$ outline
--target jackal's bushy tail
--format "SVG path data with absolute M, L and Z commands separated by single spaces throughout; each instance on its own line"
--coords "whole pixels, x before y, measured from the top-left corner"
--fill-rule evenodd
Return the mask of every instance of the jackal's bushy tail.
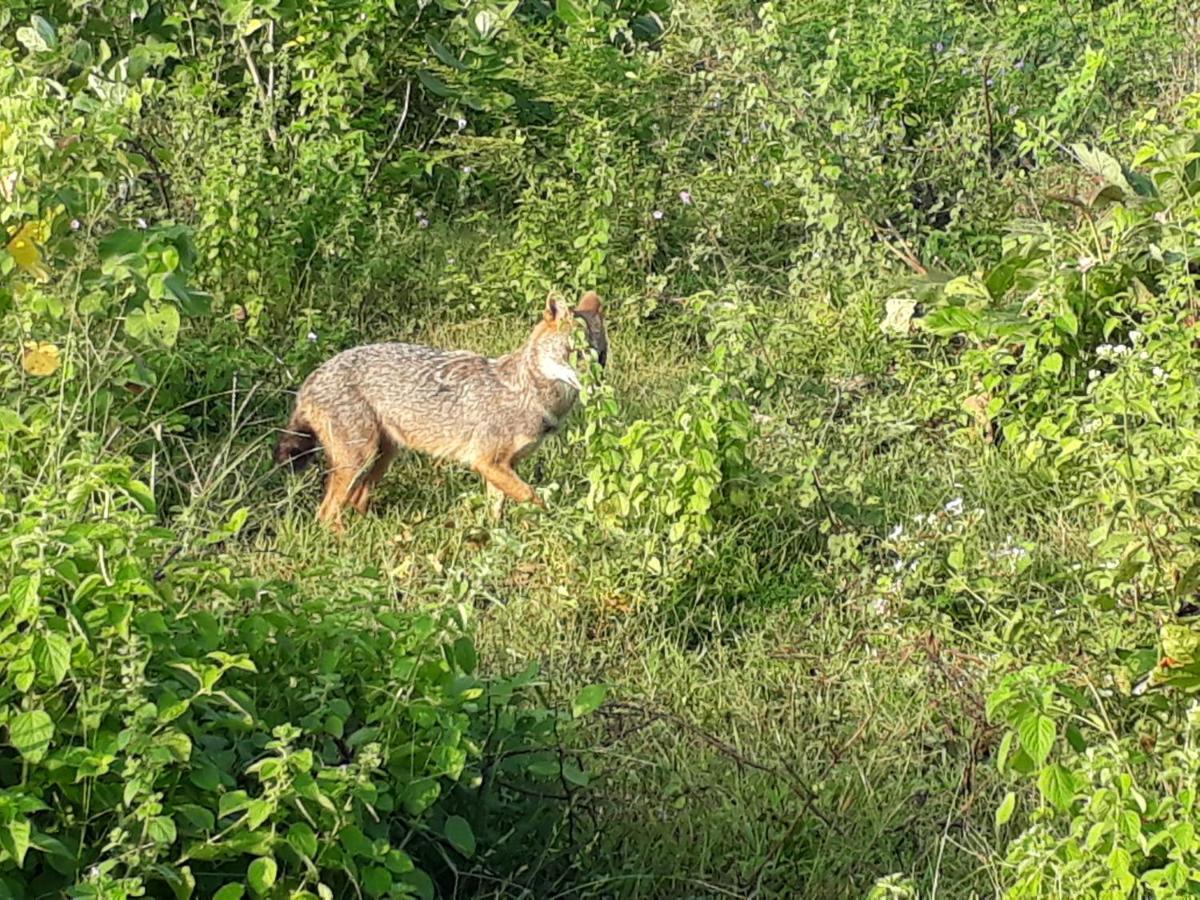
M 317 441 L 316 435 L 312 428 L 299 412 L 296 412 L 280 435 L 274 454 L 274 458 L 277 465 L 289 464 L 293 472 L 300 472 L 312 461 Z

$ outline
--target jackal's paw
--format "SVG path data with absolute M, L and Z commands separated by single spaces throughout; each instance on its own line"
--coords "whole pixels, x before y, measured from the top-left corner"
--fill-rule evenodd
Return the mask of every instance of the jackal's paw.
M 530 502 L 541 510 L 547 511 L 547 507 L 544 501 L 535 492 L 531 497 Z

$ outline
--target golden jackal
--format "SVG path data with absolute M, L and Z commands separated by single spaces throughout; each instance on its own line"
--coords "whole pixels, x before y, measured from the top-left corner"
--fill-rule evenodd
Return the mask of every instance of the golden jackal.
M 554 295 L 548 300 L 543 317 L 521 348 L 493 360 L 467 351 L 449 351 L 401 343 L 382 343 L 351 348 L 329 359 L 309 376 L 298 393 L 295 409 L 274 453 L 277 464 L 289 463 L 295 472 L 307 466 L 318 443 L 325 448 L 328 470 L 325 495 L 317 518 L 340 530 L 342 508 L 348 503 L 365 514 L 371 489 L 380 481 L 399 449 L 408 448 L 439 457 L 452 458 L 475 469 L 485 480 L 493 516 L 499 516 L 506 497 L 546 507 L 531 487 L 516 474 L 514 466 L 534 451 L 574 405 L 581 385 L 571 363 L 574 319 L 583 320 L 589 344 L 603 367 L 607 356 L 606 332 L 598 295 L 588 290 L 574 310 Z

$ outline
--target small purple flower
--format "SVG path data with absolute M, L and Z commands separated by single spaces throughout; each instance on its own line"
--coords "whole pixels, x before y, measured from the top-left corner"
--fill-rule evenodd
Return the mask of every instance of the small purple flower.
M 420 228 L 424 229 L 428 228 L 430 223 L 428 219 L 424 217 L 422 217 L 418 220 L 418 224 Z
M 772 179 L 764 179 L 763 183 L 764 187 L 769 189 L 773 187 L 774 183 Z
M 474 170 L 472 166 L 468 165 L 464 165 L 462 168 L 463 174 L 471 174 Z
M 460 131 L 466 128 L 468 123 L 466 119 L 459 117 L 456 122 L 458 130 Z
M 679 193 L 679 199 L 682 204 L 686 205 L 690 205 L 692 202 L 692 197 L 689 191 L 685 190 Z
M 995 82 L 993 78 L 988 78 L 986 82 L 987 86 L 990 87 L 994 86 Z
M 653 211 L 652 216 L 655 220 L 661 220 L 664 216 L 664 211 L 657 209 Z
M 938 41 L 934 46 L 935 53 L 939 54 L 943 53 L 945 49 L 945 45 L 942 41 Z
M 1013 63 L 1014 68 L 1018 70 L 1023 70 L 1025 63 L 1024 59 L 1018 59 Z
M 1012 106 L 1008 107 L 1007 114 L 1011 116 L 1017 114 L 1019 111 L 1019 107 L 1015 105 L 1010 105 Z
M 78 231 L 82 227 L 82 223 L 77 219 L 71 219 L 70 226 L 73 231 Z

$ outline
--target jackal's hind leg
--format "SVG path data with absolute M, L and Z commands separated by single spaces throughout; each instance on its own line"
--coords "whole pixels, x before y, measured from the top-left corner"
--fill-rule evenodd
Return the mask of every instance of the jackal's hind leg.
M 485 482 L 488 501 L 489 515 L 493 521 L 499 521 L 502 516 L 505 503 L 507 498 L 505 493 L 490 482 Z

